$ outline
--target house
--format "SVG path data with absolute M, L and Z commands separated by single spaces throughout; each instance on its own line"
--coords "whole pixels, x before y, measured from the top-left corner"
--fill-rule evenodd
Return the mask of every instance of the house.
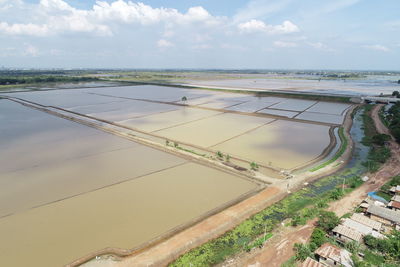
M 378 222 L 367 217 L 360 213 L 355 213 L 349 218 L 351 219 L 362 224 L 372 228 L 374 230 L 380 232 L 382 229 L 382 223 Z
M 347 218 L 343 220 L 342 219 L 341 225 L 352 229 L 353 230 L 360 233 L 362 236 L 371 235 L 377 238 L 384 238 L 384 236 L 376 230 L 375 230 L 371 227 L 351 219 L 352 218 Z M 351 237 L 348 238 L 352 239 Z
M 355 241 L 361 243 L 363 240 L 363 235 L 359 232 L 347 226 L 342 225 L 338 225 L 332 230 L 334 237 L 335 235 L 338 239 L 340 241 L 344 243 Z
M 309 257 L 307 257 L 305 261 L 302 263 L 301 267 L 326 267 L 326 265 L 324 265 L 313 259 Z
M 351 254 L 349 251 L 337 247 L 328 243 L 325 243 L 319 247 L 315 252 L 320 263 L 321 263 L 328 266 L 334 266 L 341 265 L 346 267 L 350 267 L 354 265 L 351 259 Z
M 359 207 L 361 208 L 363 212 L 367 212 L 366 211 L 370 205 L 373 205 L 385 207 L 386 205 L 386 204 L 377 200 L 374 200 L 369 197 L 365 199 L 364 199 L 360 205 Z
M 391 230 L 387 227 L 394 227 L 398 228 L 400 225 L 400 211 L 397 211 L 386 208 L 373 205 L 370 205 L 368 208 L 366 213 L 370 216 L 370 218 L 377 221 L 382 223 L 385 227 L 385 228 L 386 233 L 387 232 Z

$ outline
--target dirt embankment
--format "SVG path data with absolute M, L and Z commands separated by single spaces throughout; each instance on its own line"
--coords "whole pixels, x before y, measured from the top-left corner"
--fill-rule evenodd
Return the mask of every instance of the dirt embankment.
M 251 266 L 255 267 L 262 266 L 280 266 L 295 254 L 293 250 L 294 243 L 307 243 L 314 228 L 314 219 L 304 226 L 296 227 L 280 227 L 276 232 L 276 238 L 272 239 L 261 249 L 253 251 L 249 254 L 244 254 L 230 262 L 228 262 L 223 266 Z M 392 177 L 400 174 L 400 146 L 393 139 L 389 144 L 392 154 L 391 158 L 374 174 L 365 174 L 371 179 L 358 188 L 338 201 L 331 203 L 328 210 L 335 212 L 339 217 L 354 210 L 355 207 L 366 197 L 368 192 L 377 190 Z M 384 126 L 379 117 L 379 110 L 382 105 L 377 105 L 372 111 L 372 117 L 379 133 L 389 134 L 388 129 Z

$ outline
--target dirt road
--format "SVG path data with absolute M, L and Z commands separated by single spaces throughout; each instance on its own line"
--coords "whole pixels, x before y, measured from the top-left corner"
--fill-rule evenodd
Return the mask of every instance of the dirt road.
M 307 242 L 314 228 L 314 224 L 315 220 L 309 222 L 304 226 L 294 228 L 290 227 L 281 227 L 277 231 L 276 238 L 267 243 L 263 248 L 237 258 L 232 262 L 227 263 L 223 266 L 250 266 L 254 267 L 263 266 L 280 266 L 291 257 L 294 255 L 293 247 L 294 243 L 303 243 Z M 331 203 L 328 210 L 333 211 L 339 216 L 341 216 L 348 212 L 353 211 L 356 206 L 366 197 L 368 192 L 375 191 L 378 189 L 392 177 L 396 175 L 400 174 L 400 147 L 396 142 L 392 140 L 389 145 L 392 152 L 391 158 L 383 165 L 379 171 L 374 174 L 369 174 L 369 181 L 365 183 L 348 195 L 338 201 Z M 378 112 L 382 105 L 376 105 L 373 109 L 371 114 L 378 132 L 381 133 L 389 134 L 388 130 L 381 121 Z

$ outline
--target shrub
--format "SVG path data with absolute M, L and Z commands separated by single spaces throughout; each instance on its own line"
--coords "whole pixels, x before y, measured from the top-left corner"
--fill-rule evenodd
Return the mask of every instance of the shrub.
M 307 257 L 314 257 L 312 252 L 307 244 L 294 243 L 294 249 L 296 252 L 296 260 L 300 261 L 304 261 Z
M 326 211 L 321 211 L 317 222 L 317 226 L 324 230 L 325 232 L 329 232 L 330 231 L 339 224 L 340 220 L 336 215 L 334 212 Z
M 316 227 L 313 231 L 310 239 L 310 243 L 313 243 L 317 249 L 319 247 L 326 242 L 327 238 L 326 237 L 326 233 L 320 228 Z

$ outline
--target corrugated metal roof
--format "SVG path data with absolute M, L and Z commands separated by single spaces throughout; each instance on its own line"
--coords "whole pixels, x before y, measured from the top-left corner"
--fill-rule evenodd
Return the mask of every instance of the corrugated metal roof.
M 367 210 L 367 212 L 374 215 L 388 220 L 395 223 L 400 224 L 400 212 L 398 211 L 394 211 L 387 208 L 385 208 L 373 205 L 370 205 Z
M 304 262 L 303 262 L 301 266 L 304 267 L 326 267 L 326 266 L 320 263 L 309 257 L 308 256 Z
M 351 219 L 355 221 L 365 225 L 379 231 L 382 227 L 382 223 L 371 219 L 364 215 L 359 213 L 354 213 L 351 217 Z
M 362 234 L 359 232 L 353 229 L 343 225 L 337 225 L 333 230 L 333 232 L 337 233 L 350 239 L 355 241 L 360 242 L 362 241 Z
M 340 248 L 337 247 L 328 243 L 325 243 L 319 247 L 315 252 L 317 254 L 325 258 L 328 258 L 333 260 L 337 262 L 340 262 Z
M 397 195 L 393 196 L 391 200 L 393 201 L 400 202 L 400 195 Z
M 390 201 L 392 202 L 389 202 L 388 206 L 393 207 L 397 209 L 400 209 L 400 202 L 394 201 Z
M 330 259 L 344 266 L 349 267 L 353 266 L 353 263 L 351 259 L 351 253 L 344 249 L 339 248 L 329 243 L 324 243 L 323 245 L 318 248 L 315 252 L 317 255 L 323 256 L 322 257 Z

